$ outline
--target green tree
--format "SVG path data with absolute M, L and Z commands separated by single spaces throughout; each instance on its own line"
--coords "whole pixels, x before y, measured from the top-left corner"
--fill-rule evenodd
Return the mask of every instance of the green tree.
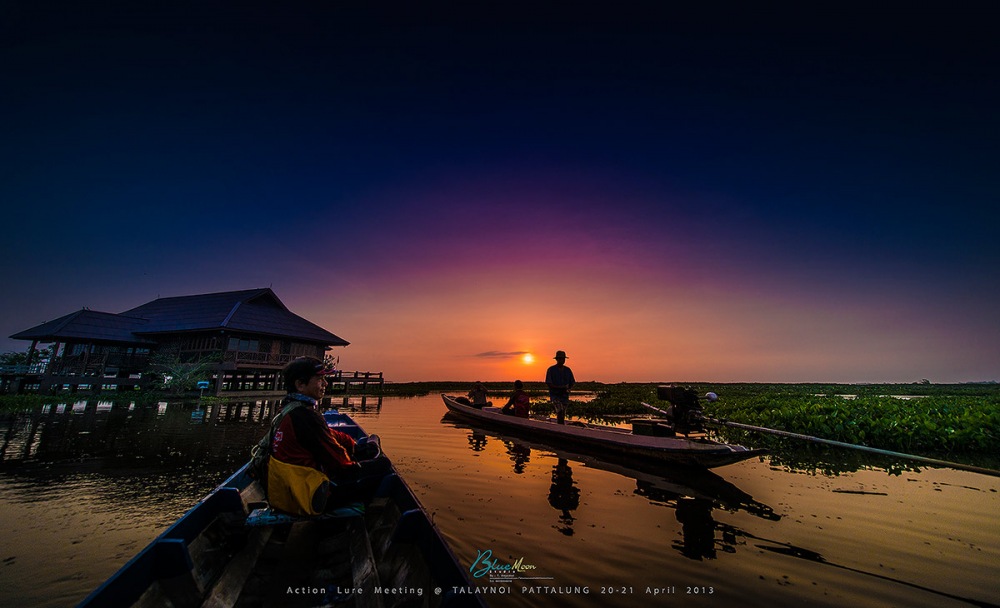
M 181 361 L 177 355 L 172 353 L 161 353 L 154 356 L 151 361 L 151 371 L 158 379 L 157 385 L 167 392 L 177 394 L 196 389 L 198 382 L 210 380 L 213 368 L 221 361 L 221 357 L 217 355 L 205 357 L 195 361 Z

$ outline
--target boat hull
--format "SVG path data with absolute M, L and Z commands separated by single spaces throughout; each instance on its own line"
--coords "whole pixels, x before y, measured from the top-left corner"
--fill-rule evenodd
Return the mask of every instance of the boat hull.
M 163 606 L 287 606 L 327 604 L 368 605 L 373 597 L 382 597 L 387 606 L 402 602 L 443 608 L 484 606 L 480 597 L 457 591 L 471 586 L 467 575 L 417 499 L 386 458 L 385 472 L 366 479 L 339 509 L 321 516 L 296 518 L 269 511 L 259 484 L 250 477 L 247 464 L 203 499 L 78 605 L 82 607 Z M 358 439 L 367 435 L 348 415 L 328 411 L 325 415 L 328 424 Z
M 584 452 L 607 455 L 619 459 L 630 459 L 646 463 L 660 463 L 691 467 L 712 468 L 735 463 L 764 454 L 766 450 L 753 450 L 742 446 L 719 443 L 703 439 L 635 435 L 626 430 L 607 426 L 572 423 L 561 425 L 551 419 L 523 418 L 502 414 L 500 409 L 490 407 L 479 409 L 466 405 L 447 395 L 441 395 L 450 413 L 464 420 L 506 430 L 522 436 Z

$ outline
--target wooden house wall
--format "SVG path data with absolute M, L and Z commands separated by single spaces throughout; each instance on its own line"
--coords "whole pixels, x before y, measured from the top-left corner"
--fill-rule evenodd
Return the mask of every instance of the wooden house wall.
M 174 353 L 183 361 L 195 361 L 207 356 L 218 356 L 222 361 L 212 376 L 212 393 L 217 394 L 257 392 L 263 394 L 284 392 L 279 372 L 292 358 L 310 356 L 322 359 L 327 351 L 325 345 L 304 343 L 262 335 L 246 334 L 226 334 L 217 331 L 164 335 L 159 337 L 157 346 L 129 344 L 101 344 L 89 342 L 67 342 L 58 349 L 59 355 L 52 357 L 47 372 L 18 386 L 24 389 L 48 394 L 117 392 L 134 390 L 149 382 L 147 371 L 156 353 Z M 236 350 L 229 349 L 235 344 Z

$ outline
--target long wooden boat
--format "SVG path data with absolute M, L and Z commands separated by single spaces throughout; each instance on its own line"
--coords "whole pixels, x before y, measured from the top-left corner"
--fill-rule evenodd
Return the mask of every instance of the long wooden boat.
M 81 607 L 165 606 L 186 607 L 319 606 L 464 608 L 485 606 L 480 596 L 467 592 L 472 588 L 465 568 L 461 565 L 407 485 L 387 461 L 386 473 L 377 477 L 340 509 L 315 517 L 291 517 L 270 510 L 258 483 L 249 477 L 247 464 L 226 480 L 83 600 Z M 331 411 L 323 414 L 329 425 L 358 439 L 367 435 L 348 415 Z
M 675 465 L 710 468 L 731 464 L 764 454 L 767 450 L 755 449 L 713 441 L 703 436 L 684 437 L 676 436 L 672 437 L 638 434 L 629 429 L 577 422 L 559 424 L 552 418 L 522 418 L 501 413 L 501 408 L 487 407 L 480 409 L 467 405 L 448 395 L 441 395 L 450 413 L 463 419 L 502 429 L 541 441 L 567 447 L 571 449 L 646 462 L 670 463 Z

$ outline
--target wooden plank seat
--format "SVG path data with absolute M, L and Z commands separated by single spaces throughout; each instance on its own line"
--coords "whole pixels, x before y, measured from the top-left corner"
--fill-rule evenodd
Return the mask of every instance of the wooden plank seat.
M 365 505 L 360 502 L 352 502 L 334 510 L 311 516 L 298 516 L 274 510 L 270 505 L 256 507 L 251 510 L 245 521 L 245 526 L 252 527 L 272 526 L 310 521 L 319 521 L 352 517 L 363 517 L 365 513 Z

